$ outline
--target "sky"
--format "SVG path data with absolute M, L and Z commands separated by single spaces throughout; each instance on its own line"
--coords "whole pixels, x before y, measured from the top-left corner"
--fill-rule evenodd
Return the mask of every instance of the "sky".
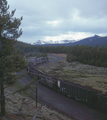
M 88 37 L 93 36 L 96 34 L 102 36 L 107 36 L 107 0 L 7 0 L 8 4 L 9 5 L 10 5 L 9 11 L 16 9 L 16 11 L 14 17 L 19 18 L 23 16 L 22 24 L 21 24 L 20 28 L 22 28 L 23 32 L 22 36 L 17 40 L 22 41 L 28 43 L 32 43 L 38 40 L 49 41 L 47 40 L 52 40 L 56 41 L 61 40 L 79 40 Z

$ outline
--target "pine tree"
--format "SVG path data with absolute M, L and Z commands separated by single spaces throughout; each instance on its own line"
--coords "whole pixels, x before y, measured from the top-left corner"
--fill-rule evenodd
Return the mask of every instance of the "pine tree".
M 5 114 L 5 99 L 4 90 L 4 86 L 11 84 L 13 84 L 17 78 L 17 75 L 16 77 L 15 72 L 22 70 L 25 68 L 26 62 L 23 58 L 23 57 L 20 56 L 19 51 L 14 51 L 14 44 L 17 40 L 22 34 L 22 29 L 19 28 L 20 24 L 21 26 L 22 16 L 21 18 L 17 18 L 13 17 L 15 13 L 16 10 L 13 10 L 11 13 L 7 10 L 9 9 L 9 5 L 8 5 L 6 0 L 0 0 L 0 82 L 1 100 L 1 116 L 4 116 Z

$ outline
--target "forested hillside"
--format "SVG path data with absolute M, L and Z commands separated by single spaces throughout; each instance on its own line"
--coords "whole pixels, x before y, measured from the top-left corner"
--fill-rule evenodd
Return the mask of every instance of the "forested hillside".
M 16 49 L 19 49 L 21 54 L 27 53 L 30 52 L 37 52 L 37 50 L 35 46 L 22 42 L 18 41 L 17 42 L 14 46 Z
M 18 49 L 20 49 L 21 53 L 22 55 L 22 53 L 35 52 L 50 53 L 66 53 L 67 55 L 67 61 L 70 62 L 77 61 L 82 63 L 87 64 L 103 67 L 107 67 L 107 47 L 103 47 L 93 46 L 84 45 L 78 46 L 80 45 L 72 46 L 35 46 L 27 44 L 20 42 L 16 42 L 18 43 L 14 46 Z
M 88 64 L 96 66 L 105 67 L 107 67 L 107 47 L 90 46 L 86 45 L 82 45 L 82 46 L 77 45 L 75 46 L 53 46 L 49 47 L 51 46 L 46 47 L 45 45 L 45 47 L 41 47 L 41 46 L 37 48 L 38 50 L 42 52 L 45 51 L 43 52 L 58 53 L 66 53 L 67 55 L 67 61 L 70 62 L 77 61 L 81 63 Z
M 96 47 L 88 46 L 83 45 L 85 46 L 80 46 L 76 45 L 78 46 L 74 46 L 70 48 L 68 53 L 67 54 L 67 61 L 70 62 L 75 61 L 79 61 L 81 63 L 88 64 L 92 65 L 97 66 L 107 67 L 107 47 L 102 47 L 94 46 Z

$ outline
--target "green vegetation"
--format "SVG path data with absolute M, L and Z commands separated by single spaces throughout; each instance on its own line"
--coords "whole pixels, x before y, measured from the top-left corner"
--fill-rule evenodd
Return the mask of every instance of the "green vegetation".
M 84 64 L 88 64 L 101 67 L 107 67 L 107 47 L 104 48 L 103 46 L 102 48 L 95 46 L 96 47 L 86 46 L 80 46 L 76 45 L 78 46 L 74 46 L 70 49 L 68 54 L 67 55 L 67 61 L 69 62 L 78 61 Z
M 48 53 L 63 53 L 67 54 L 67 59 L 65 59 L 69 62 L 77 61 L 84 64 L 86 64 L 102 67 L 107 67 L 107 47 L 100 47 L 96 46 L 92 47 L 92 46 L 83 45 L 81 46 L 78 45 L 74 46 L 34 46 L 31 48 L 35 50 L 33 51 L 36 51 Z M 30 51 L 30 47 L 28 47 L 29 49 Z
M 47 57 L 47 53 L 34 52 L 28 54 L 27 53 L 26 58 L 31 57 L 35 57 L 36 55 L 36 58 L 43 57 Z
M 73 81 L 77 82 L 73 79 L 76 78 L 83 78 L 84 76 L 84 78 L 88 76 L 82 73 L 77 71 L 73 71 L 64 69 L 65 66 L 66 68 L 66 64 L 63 64 L 63 61 L 61 61 L 57 63 L 59 63 L 59 65 L 48 72 L 46 73 L 48 74 L 55 77 L 60 78 L 62 80 L 66 81 L 70 81 L 75 82 Z
M 15 73 L 22 70 L 26 67 L 26 62 L 23 57 L 22 55 L 21 57 L 19 51 L 15 51 L 14 49 L 14 45 L 18 37 L 19 38 L 21 36 L 22 32 L 21 28 L 20 30 L 19 27 L 20 25 L 22 20 L 22 16 L 21 18 L 13 18 L 15 11 L 14 9 L 11 13 L 8 11 L 9 7 L 6 0 L 2 0 L 1 2 L 0 0 L 0 76 L 1 98 L 1 116 L 4 116 L 5 114 L 5 98 L 4 89 L 11 85 L 15 83 L 16 79 L 20 77 L 21 76 L 17 76 Z
M 16 89 L 14 90 L 22 89 L 24 87 L 16 80 L 15 84 L 12 86 Z
M 47 72 L 42 66 L 38 68 L 40 69 L 38 70 L 40 70 L 46 74 L 47 74 Z
M 32 52 L 37 53 L 63 53 L 67 54 L 67 59 L 65 59 L 69 62 L 77 61 L 81 63 L 86 64 L 102 67 L 107 67 L 107 47 L 90 46 L 86 45 L 78 46 L 80 45 L 72 46 L 35 46 L 27 44 L 21 42 L 17 42 L 15 47 L 18 49 L 19 48 L 21 52 L 21 54 L 24 53 Z
M 37 48 L 34 46 L 23 42 L 17 41 L 14 45 L 14 46 L 16 50 L 19 49 L 20 50 L 20 54 L 24 55 L 26 53 L 32 52 L 30 53 L 34 52 L 32 53 L 39 52 Z
M 10 88 L 8 88 L 13 90 L 13 92 L 15 92 L 24 88 L 25 87 L 18 82 L 20 81 L 16 81 L 14 85 Z M 17 93 L 21 93 L 19 94 L 30 97 L 31 95 L 31 91 L 27 90 L 22 91 L 24 90 L 21 91 Z

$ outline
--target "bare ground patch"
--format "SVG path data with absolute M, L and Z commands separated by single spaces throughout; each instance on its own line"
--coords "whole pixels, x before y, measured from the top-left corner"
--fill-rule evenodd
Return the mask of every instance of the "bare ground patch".
M 52 55 L 53 56 L 57 56 L 66 58 L 67 55 L 65 54 L 61 54 L 51 53 L 53 54 L 48 54 L 48 56 Z

